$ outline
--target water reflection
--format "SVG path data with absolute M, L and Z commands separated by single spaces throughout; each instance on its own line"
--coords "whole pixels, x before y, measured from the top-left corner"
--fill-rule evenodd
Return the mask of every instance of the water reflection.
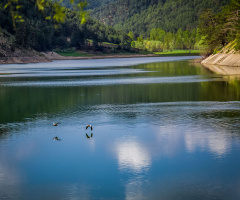
M 128 181 L 125 186 L 125 200 L 133 200 L 137 199 L 138 200 L 149 199 L 148 196 L 144 190 L 149 184 L 145 176 L 136 176 L 138 177 L 131 178 Z
M 93 136 L 92 132 L 90 136 L 86 133 L 86 137 L 87 139 L 91 139 Z
M 238 75 L 238 76 L 240 75 L 240 71 L 239 67 L 235 66 L 229 66 L 213 65 L 203 64 L 206 68 L 215 73 L 225 75 Z
M 91 192 L 92 188 L 90 186 L 83 184 L 79 184 L 75 183 L 77 184 L 72 184 L 68 186 L 65 188 L 63 189 L 66 189 L 66 194 L 69 194 L 63 197 L 63 199 L 79 199 L 80 196 L 82 198 L 80 199 L 86 200 L 90 200 L 94 198 L 92 197 Z
M 18 64 L 11 64 L 1 65 L 0 73 L 1 73 L 0 77 L 19 76 L 20 73 L 22 77 L 23 75 L 28 77 L 35 76 L 58 76 L 58 70 L 61 75 L 75 76 L 73 75 L 72 71 L 80 73 L 90 69 L 90 73 L 95 73 L 97 69 L 104 69 L 105 73 L 108 73 L 107 69 L 114 67 L 130 66 L 137 65 L 145 63 L 164 62 L 174 61 L 178 61 L 191 59 L 198 58 L 198 56 L 187 56 L 183 57 L 161 57 L 139 58 L 132 58 L 110 59 L 84 60 L 76 60 L 58 61 L 54 61 L 50 63 L 40 63 L 20 65 Z M 4 75 L 5 72 L 8 75 Z M 84 71 L 80 71 L 83 69 Z M 84 75 L 90 75 L 89 74 Z
M 224 199 L 239 199 L 240 195 L 238 190 L 240 183 L 239 161 L 240 139 L 239 131 L 240 109 L 240 82 L 236 79 L 230 79 L 210 73 L 203 68 L 190 65 L 185 61 L 168 63 L 156 63 L 117 68 L 113 67 L 99 67 L 93 65 L 88 68 L 77 69 L 76 62 L 70 63 L 70 70 L 66 73 L 70 77 L 62 76 L 67 67 L 62 65 L 58 77 L 1 78 L 0 101 L 0 198 L 13 199 L 66 199 L 176 199 L 192 200 L 211 199 L 215 200 Z M 79 74 L 87 73 L 88 77 L 69 75 L 77 70 Z M 90 129 L 85 130 L 88 123 L 94 125 L 94 135 Z M 50 74 L 59 70 L 54 62 Z M 44 72 L 43 66 L 39 65 L 34 70 Z M 67 82 L 77 84 L 73 87 L 64 87 Z M 53 126 L 52 122 L 63 122 L 58 126 Z M 92 77 L 91 70 L 95 73 Z
M 217 132 L 212 132 L 210 129 L 209 131 L 204 133 L 204 132 L 197 130 L 195 130 L 194 133 L 190 132 L 188 132 L 185 134 L 185 138 L 186 148 L 188 152 L 193 153 L 199 149 L 201 150 L 199 151 L 210 151 L 216 158 L 221 157 L 225 155 L 230 152 L 231 147 L 231 143 L 229 139 L 227 133 L 226 135 L 220 134 Z
M 134 140 L 133 141 L 129 140 L 131 141 L 127 141 L 117 142 L 116 147 L 118 162 L 119 169 L 122 171 L 123 170 L 130 171 L 133 173 L 140 173 L 148 170 L 151 164 L 151 157 L 149 153 L 147 148 L 145 148 L 143 144 L 141 144 Z
M 13 199 L 20 196 L 21 192 L 21 187 L 22 178 L 15 166 L 9 166 L 9 164 L 4 162 L 5 158 L 4 160 L 1 155 L 0 170 L 0 195 L 1 199 Z

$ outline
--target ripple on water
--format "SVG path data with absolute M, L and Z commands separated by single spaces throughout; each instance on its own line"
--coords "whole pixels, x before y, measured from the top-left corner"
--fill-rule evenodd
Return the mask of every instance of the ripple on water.
M 161 83 L 165 84 L 184 83 L 193 83 L 204 82 L 215 81 L 218 79 L 212 79 L 205 78 L 201 76 L 180 76 L 176 77 L 149 77 L 127 78 L 110 78 L 106 79 L 102 78 L 96 79 L 69 80 L 63 80 L 65 79 L 50 81 L 20 81 L 8 82 L 4 82 L 1 84 L 2 86 L 21 87 L 58 87 L 91 86 L 95 86 L 114 85 L 118 85 L 139 84 L 156 84 Z

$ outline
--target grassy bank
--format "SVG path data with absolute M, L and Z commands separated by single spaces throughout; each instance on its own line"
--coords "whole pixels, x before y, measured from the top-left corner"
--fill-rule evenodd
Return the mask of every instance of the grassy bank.
M 74 51 L 66 51 L 62 50 L 64 51 L 54 51 L 57 53 L 62 56 L 80 57 L 86 57 L 101 56 L 118 55 L 135 55 L 139 54 L 144 55 L 153 54 L 153 53 L 145 51 L 139 51 L 138 53 L 126 52 L 109 53 L 95 52 L 90 52 Z
M 54 51 L 57 53 L 62 56 L 66 56 L 79 57 L 87 57 L 92 55 L 92 54 L 84 52 L 74 51 Z
M 172 56 L 198 56 L 200 55 L 200 51 L 198 50 L 190 50 L 192 51 L 186 50 L 177 50 L 158 52 L 150 52 L 141 50 L 137 53 L 125 52 L 110 53 L 94 52 L 75 51 L 63 50 L 57 50 L 55 52 L 62 56 L 81 57 L 87 57 L 100 56 L 119 55 L 134 55 L 139 54 L 143 55 L 154 54 L 157 56 L 163 57 Z
M 191 51 L 187 50 L 174 50 L 170 51 L 156 52 L 153 53 L 159 56 L 164 56 L 162 57 L 167 56 L 198 56 L 200 55 L 200 51 L 198 50 L 189 50 Z

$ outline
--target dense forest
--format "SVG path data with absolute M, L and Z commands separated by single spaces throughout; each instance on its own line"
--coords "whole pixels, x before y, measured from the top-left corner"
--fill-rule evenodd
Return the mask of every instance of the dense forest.
M 116 0 L 88 0 L 86 1 L 87 3 L 86 9 L 92 9 L 100 7 L 110 3 L 111 2 L 118 1 Z M 71 8 L 72 6 L 71 2 L 68 0 L 62 0 L 62 5 L 66 6 L 67 8 Z
M 111 27 L 105 25 L 86 16 L 85 23 L 82 23 L 82 13 L 74 10 L 68 9 L 59 5 L 57 8 L 62 10 L 66 16 L 63 20 L 56 20 L 52 17 L 56 11 L 56 7 L 54 3 L 49 2 L 48 6 L 44 10 L 39 10 L 34 1 L 19 0 L 15 7 L 13 6 L 1 7 L 0 12 L 0 36 L 8 37 L 8 46 L 2 42 L 0 44 L 3 47 L 9 46 L 13 51 L 15 47 L 20 47 L 30 49 L 34 49 L 38 51 L 45 51 L 55 49 L 64 49 L 69 48 L 84 49 L 89 48 L 89 40 L 91 43 L 91 47 L 95 50 L 101 49 L 98 45 L 99 42 L 108 42 L 118 44 L 125 49 L 130 46 L 131 40 L 129 36 L 122 31 L 117 31 Z M 7 0 L 1 4 L 3 5 L 7 5 Z M 13 7 L 15 10 L 12 12 Z M 11 15 L 14 13 L 14 17 Z
M 208 54 L 220 52 L 219 51 L 226 45 L 231 43 L 230 47 L 236 49 L 234 50 L 239 50 L 240 48 L 240 0 L 231 0 L 230 4 L 224 7 L 221 11 L 222 12 L 214 13 L 210 10 L 205 10 L 201 15 L 199 21 L 200 19 L 199 28 L 199 32 L 202 36 L 202 44 L 206 46 L 207 48 Z
M 199 49 L 206 55 L 219 51 L 227 44 L 231 43 L 235 50 L 240 50 L 240 20 L 239 16 L 240 10 L 240 0 L 216 0 L 212 1 L 206 0 L 142 0 L 138 1 L 134 0 L 117 0 L 92 10 L 90 15 L 95 19 L 97 19 L 107 25 L 112 25 L 115 29 L 124 30 L 133 39 L 132 46 L 150 51 L 158 51 L 178 49 Z
M 212 1 L 208 0 L 117 0 L 119 1 L 112 2 L 101 7 L 95 9 L 91 12 L 91 16 L 95 19 L 97 19 L 107 25 L 111 25 L 116 28 L 128 32 L 130 31 L 134 33 L 135 38 L 141 36 L 145 38 L 149 37 L 151 30 L 155 28 L 160 28 L 167 32 L 176 33 L 180 28 L 183 30 L 191 30 L 197 27 L 199 17 L 204 9 L 211 9 L 215 13 L 220 11 L 222 7 L 228 4 L 231 0 L 216 0 Z
M 95 51 L 104 50 L 99 43 L 106 42 L 118 45 L 118 49 L 128 51 L 133 47 L 153 52 L 155 51 L 160 52 L 165 50 L 184 49 L 200 49 L 205 51 L 206 55 L 217 51 L 227 44 L 233 42 L 235 49 L 240 49 L 239 18 L 240 0 L 216 0 L 212 1 L 202 0 L 112 0 L 88 0 L 88 5 L 83 1 L 74 0 L 53 1 L 23 0 L 3 0 L 0 5 L 0 42 L 1 48 L 10 48 L 13 52 L 16 47 L 30 49 L 34 49 L 38 51 L 46 51 L 56 49 L 71 49 L 82 50 L 91 49 Z M 72 2 L 76 3 L 81 9 L 75 9 Z M 7 45 L 5 40 L 1 40 L 1 36 L 7 38 Z M 40 5 L 35 3 L 40 1 Z

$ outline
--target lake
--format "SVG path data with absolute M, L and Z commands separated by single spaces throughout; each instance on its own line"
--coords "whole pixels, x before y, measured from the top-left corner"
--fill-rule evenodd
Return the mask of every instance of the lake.
M 56 61 L 48 63 L 0 65 L 0 199 L 67 199 L 96 200 L 100 199 L 135 200 L 236 200 L 240 199 L 240 84 L 239 77 L 218 75 L 208 70 L 199 64 L 193 64 L 187 60 L 194 57 L 171 57 L 165 58 L 155 57 L 153 58 L 131 58 L 88 60 Z M 93 130 L 85 128 L 88 124 L 92 124 Z M 58 122 L 57 126 L 52 125 Z

